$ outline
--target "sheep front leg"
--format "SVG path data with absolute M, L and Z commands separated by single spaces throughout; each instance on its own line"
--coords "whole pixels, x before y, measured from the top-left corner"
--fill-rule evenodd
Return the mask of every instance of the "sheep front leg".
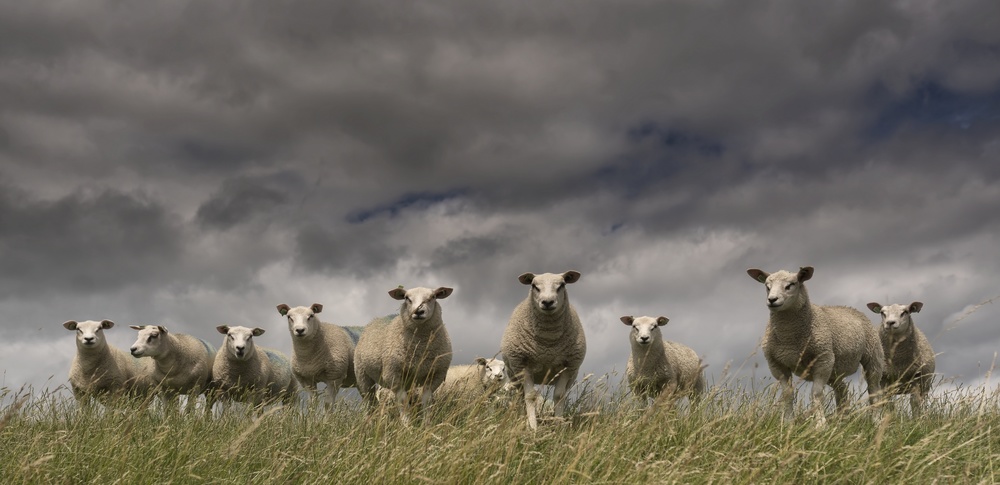
M 567 392 L 575 380 L 577 372 L 564 369 L 557 379 L 554 386 L 554 415 L 559 418 L 563 415 L 566 403 Z
M 427 426 L 429 422 L 429 410 L 433 400 L 433 386 L 427 385 L 422 387 L 421 400 L 421 407 L 420 409 L 424 426 Z
M 394 390 L 396 401 L 400 414 L 402 423 L 406 426 L 410 426 L 410 422 L 408 414 L 408 392 L 403 388 L 401 387 Z
M 769 367 L 773 376 L 778 382 L 781 390 L 780 401 L 783 411 L 782 420 L 790 422 L 793 420 L 793 408 L 795 397 L 795 390 L 792 381 L 792 374 L 791 369 L 769 361 Z
M 324 408 L 328 411 L 332 411 L 343 380 L 339 379 L 328 382 L 325 390 L 324 401 Z
M 537 391 L 531 375 L 526 371 L 522 373 L 521 382 L 523 388 L 528 424 L 530 429 L 537 430 L 537 421 L 536 410 L 539 405 L 538 401 L 542 397 Z

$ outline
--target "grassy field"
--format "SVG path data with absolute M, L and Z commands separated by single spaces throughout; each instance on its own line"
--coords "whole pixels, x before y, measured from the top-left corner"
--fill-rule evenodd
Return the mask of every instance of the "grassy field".
M 363 483 L 798 483 L 829 482 L 862 483 L 1000 483 L 1000 394 L 984 389 L 960 389 L 935 398 L 927 415 L 911 420 L 907 402 L 899 398 L 896 412 L 873 413 L 859 402 L 854 413 L 832 417 L 824 429 L 817 429 L 808 418 L 782 424 L 771 387 L 757 392 L 733 382 L 696 405 L 672 411 L 641 407 L 622 394 L 594 398 L 601 393 L 586 384 L 567 421 L 544 420 L 537 432 L 528 431 L 522 409 L 483 404 L 440 403 L 430 414 L 430 423 L 407 428 L 391 413 L 366 413 L 357 402 L 341 402 L 331 413 L 307 413 L 285 408 L 270 409 L 262 415 L 236 411 L 208 420 L 199 413 L 165 415 L 159 410 L 134 406 L 110 412 L 80 412 L 72 400 L 43 395 L 24 398 L 7 389 L 0 390 L 6 403 L 0 411 L 0 482 L 5 483 Z

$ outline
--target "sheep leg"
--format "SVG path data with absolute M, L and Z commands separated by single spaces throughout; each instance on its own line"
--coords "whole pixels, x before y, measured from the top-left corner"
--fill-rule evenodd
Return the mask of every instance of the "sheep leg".
M 557 417 L 561 417 L 564 413 L 568 391 L 575 380 L 577 372 L 566 369 L 559 375 L 554 386 L 554 415 Z
M 673 407 L 678 397 L 678 383 L 674 380 L 672 380 L 666 384 L 654 402 L 655 406 L 669 412 Z
M 537 430 L 537 421 L 536 410 L 540 403 L 541 396 L 536 389 L 531 375 L 526 371 L 521 375 L 522 380 L 521 384 L 523 388 L 528 424 L 530 429 Z
M 333 381 L 328 382 L 326 387 L 325 394 L 324 407 L 328 410 L 332 410 L 335 403 L 340 388 L 343 381 L 338 379 Z
M 408 414 L 408 392 L 403 388 L 401 387 L 394 390 L 396 401 L 400 414 L 402 423 L 406 426 L 410 426 L 410 422 Z
M 865 379 L 868 389 L 867 388 L 869 404 L 873 406 L 877 405 L 881 397 L 882 391 L 881 387 L 882 373 L 877 367 L 876 365 L 864 366 Z
M 924 401 L 924 396 L 920 389 L 916 388 L 911 392 L 910 399 L 911 410 L 914 417 L 920 416 L 922 414 Z
M 846 412 L 848 404 L 847 400 L 848 390 L 848 384 L 841 378 L 837 378 L 830 384 L 833 389 L 838 413 L 842 413 Z
M 792 381 L 792 374 L 791 369 L 769 360 L 768 364 L 774 378 L 778 381 L 781 391 L 780 401 L 783 409 L 782 420 L 791 422 L 793 419 L 793 408 L 795 397 L 795 390 Z
M 433 397 L 433 391 L 432 386 L 426 385 L 428 386 L 423 386 L 421 394 L 421 406 L 420 410 L 423 417 L 423 423 L 426 427 L 429 421 L 429 408 L 432 403 Z

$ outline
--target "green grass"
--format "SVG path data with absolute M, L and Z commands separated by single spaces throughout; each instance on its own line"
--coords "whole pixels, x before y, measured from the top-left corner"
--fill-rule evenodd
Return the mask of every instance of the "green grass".
M 915 420 L 906 414 L 907 402 L 900 398 L 897 412 L 885 412 L 879 417 L 858 403 L 854 413 L 831 416 L 825 429 L 817 429 L 808 418 L 782 424 L 771 387 L 756 392 L 732 382 L 699 404 L 672 411 L 639 408 L 633 400 L 618 393 L 597 400 L 604 391 L 584 384 L 583 397 L 572 403 L 570 417 L 561 423 L 545 419 L 535 433 L 526 428 L 523 409 L 492 405 L 441 403 L 430 413 L 430 424 L 404 427 L 392 413 L 367 413 L 356 403 L 341 402 L 331 413 L 313 414 L 275 407 L 261 416 L 236 411 L 207 420 L 200 413 L 163 415 L 159 410 L 133 406 L 111 411 L 81 412 L 73 401 L 50 394 L 23 398 L 1 388 L 0 431 L 0 483 L 272 483 L 803 483 L 818 482 L 869 483 L 996 483 L 1000 480 L 1000 395 L 986 389 L 962 389 L 933 399 L 926 414 Z

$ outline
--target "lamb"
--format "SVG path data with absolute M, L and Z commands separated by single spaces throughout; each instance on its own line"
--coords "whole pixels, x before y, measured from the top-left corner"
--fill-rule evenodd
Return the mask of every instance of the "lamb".
M 278 313 L 287 317 L 289 331 L 292 338 L 292 372 L 301 385 L 307 389 L 315 396 L 317 392 L 317 385 L 321 382 L 326 384 L 324 404 L 327 409 L 331 409 L 341 388 L 349 388 L 355 385 L 354 357 L 355 341 L 350 333 L 342 327 L 328 323 L 321 322 L 316 315 L 322 311 L 323 305 L 315 303 L 308 307 L 301 306 L 292 308 L 285 304 L 277 305 Z
M 586 344 L 584 331 L 576 311 L 569 301 L 565 286 L 579 280 L 581 274 L 575 270 L 560 274 L 547 273 L 543 274 L 524 273 L 517 278 L 522 284 L 531 286 L 529 294 L 514 310 L 502 337 L 501 348 L 509 375 L 524 392 L 528 425 L 532 430 L 537 429 L 536 409 L 543 403 L 542 395 L 535 389 L 535 384 L 554 385 L 554 415 L 561 418 L 565 409 L 567 392 L 575 381 L 586 352 Z
M 620 321 L 631 328 L 630 336 L 631 352 L 627 365 L 626 376 L 632 392 L 646 403 L 651 398 L 659 397 L 668 408 L 678 399 L 688 395 L 692 399 L 697 399 L 705 391 L 705 383 L 701 361 L 696 352 L 689 347 L 679 343 L 663 340 L 660 328 L 668 323 L 669 319 L 663 316 L 657 317 L 644 317 L 621 316 Z
M 855 373 L 860 363 L 863 368 L 870 403 L 875 404 L 880 391 L 880 383 L 884 370 L 883 350 L 877 334 L 867 317 L 856 309 L 844 306 L 820 306 L 811 303 L 804 282 L 812 277 L 814 269 L 807 266 L 794 273 L 783 270 L 770 274 L 758 269 L 747 269 L 750 277 L 765 285 L 770 316 L 763 340 L 763 351 L 772 375 L 778 380 L 782 390 L 781 399 L 784 403 L 783 419 L 792 419 L 794 392 L 791 378 L 793 373 L 812 383 L 812 403 L 817 426 L 825 425 L 823 388 L 828 384 L 833 388 L 838 411 L 846 411 L 848 386 L 844 378 Z
M 95 399 L 106 405 L 116 404 L 122 397 L 139 397 L 147 395 L 153 384 L 152 376 L 153 368 L 151 363 L 131 357 L 128 353 L 108 343 L 105 338 L 104 331 L 116 325 L 110 320 L 78 322 L 71 320 L 62 324 L 67 330 L 76 331 L 76 341 L 77 351 L 70 368 L 69 379 L 74 396 L 82 406 L 89 407 Z
M 131 355 L 137 358 L 148 357 L 153 362 L 152 383 L 159 386 L 160 396 L 165 408 L 176 403 L 179 395 L 188 394 L 186 412 L 190 412 L 198 394 L 205 393 L 208 397 L 212 378 L 212 371 L 215 355 L 215 348 L 203 340 L 189 335 L 169 332 L 166 327 L 149 325 L 144 326 L 134 325 L 129 327 L 138 331 L 137 339 L 130 349 Z M 210 412 L 212 405 L 211 398 L 207 397 L 206 412 Z
M 403 423 L 409 425 L 407 393 L 420 386 L 421 407 L 424 412 L 424 423 L 428 420 L 427 408 L 431 404 L 434 392 L 444 382 L 452 357 L 452 345 L 443 321 L 439 300 L 446 298 L 453 293 L 453 288 L 441 287 L 434 289 L 419 287 L 406 290 L 400 287 L 389 291 L 391 297 L 402 302 L 399 314 L 391 319 L 385 318 L 377 319 L 367 325 L 355 349 L 355 367 L 358 389 L 371 409 L 376 406 L 376 385 L 390 389 L 395 395 Z
M 921 330 L 913 323 L 912 314 L 918 313 L 924 304 L 918 301 L 908 305 L 898 304 L 883 306 L 876 302 L 867 303 L 868 308 L 874 312 L 881 314 L 882 320 L 879 333 L 887 367 L 881 383 L 883 388 L 894 394 L 910 394 L 911 409 L 914 415 L 919 415 L 922 411 L 926 399 L 931 389 L 935 365 L 935 354 L 929 342 Z
M 279 399 L 285 404 L 291 404 L 298 391 L 297 381 L 293 378 L 290 363 L 286 356 L 274 350 L 256 346 L 253 338 L 264 334 L 264 329 L 221 325 L 216 328 L 219 333 L 226 335 L 222 348 L 216 354 L 212 371 L 213 379 L 213 387 L 218 394 L 217 398 L 221 401 L 235 400 L 250 403 L 260 411 L 263 405 Z
M 510 383 L 506 375 L 504 361 L 497 359 L 489 359 L 478 357 L 473 365 L 464 365 L 452 366 L 448 368 L 446 377 L 444 382 L 438 390 L 439 394 L 452 396 L 456 398 L 478 398 L 491 399 L 500 392 L 508 390 Z

